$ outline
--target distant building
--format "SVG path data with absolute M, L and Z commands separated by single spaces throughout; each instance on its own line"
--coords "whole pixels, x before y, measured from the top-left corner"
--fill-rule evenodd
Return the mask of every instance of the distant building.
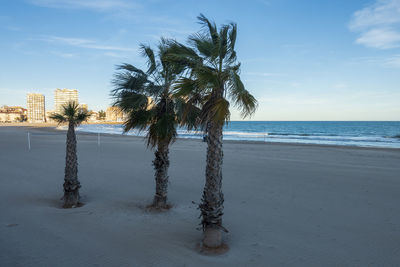
M 90 113 L 90 117 L 88 119 L 89 122 L 94 122 L 98 121 L 99 114 L 97 113 L 99 112 L 91 111 Z
M 17 106 L 4 106 L 0 108 L 0 122 L 18 122 L 25 121 L 26 119 L 27 114 L 27 110 L 24 108 Z
M 149 110 L 156 104 L 152 101 L 154 100 L 150 97 L 147 97 L 147 99 L 148 105 L 147 110 Z
M 88 105 L 84 103 L 80 103 L 82 104 L 79 104 L 79 109 L 83 111 L 86 111 L 87 113 L 88 109 Z
M 122 110 L 118 107 L 114 107 L 108 107 L 106 111 L 106 121 L 118 122 L 122 122 L 126 120 L 126 114 L 122 112 Z
M 48 110 L 50 111 L 46 111 L 46 122 L 56 122 L 54 121 L 49 117 L 55 113 L 54 110 Z
M 57 89 L 54 92 L 55 113 L 62 113 L 63 109 L 63 105 L 67 104 L 68 102 L 73 101 L 77 103 L 79 103 L 78 98 L 78 91 L 74 89 Z
M 33 93 L 29 93 L 28 95 L 27 93 L 27 118 L 28 122 L 44 122 L 46 121 L 45 112 L 45 96 L 42 94 Z

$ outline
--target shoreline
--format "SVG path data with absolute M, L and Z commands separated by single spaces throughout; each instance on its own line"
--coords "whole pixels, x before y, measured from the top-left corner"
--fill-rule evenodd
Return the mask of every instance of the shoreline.
M 251 144 L 258 145 L 283 146 L 308 147 L 330 148 L 349 149 L 369 150 L 392 151 L 400 151 L 400 148 L 390 147 L 382 147 L 362 146 L 350 145 L 328 144 L 301 143 L 277 142 L 259 141 L 249 140 L 223 140 L 223 144 Z M 58 124 L 39 124 L 39 125 L 32 123 L 25 125 L 7 125 L 10 127 L 18 127 L 51 132 L 66 132 L 66 130 L 61 129 L 57 129 Z M 125 138 L 140 139 L 144 140 L 145 136 L 137 136 L 124 134 L 110 133 L 99 133 L 103 136 L 121 137 Z M 203 144 L 202 138 L 185 138 L 177 137 L 175 141 L 197 141 Z M 91 132 L 80 131 L 76 131 L 77 135 L 97 136 L 97 133 Z M 0 130 L 2 125 L 0 122 Z

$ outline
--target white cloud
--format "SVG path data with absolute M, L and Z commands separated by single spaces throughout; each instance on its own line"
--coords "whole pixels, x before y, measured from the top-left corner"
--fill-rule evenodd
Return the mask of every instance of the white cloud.
M 394 55 L 391 57 L 385 59 L 383 63 L 384 66 L 391 67 L 400 68 L 400 54 L 398 55 Z
M 386 49 L 400 47 L 400 0 L 377 0 L 375 3 L 355 12 L 349 25 L 350 30 L 357 32 L 361 35 L 357 38 L 356 43 L 375 48 L 382 49 Z
M 108 45 L 102 44 L 94 40 L 77 38 L 72 38 L 53 36 L 50 36 L 46 37 L 41 39 L 41 40 L 53 43 L 57 43 L 78 47 L 92 49 L 100 50 L 113 51 L 121 51 L 130 52 L 137 51 L 137 49 L 118 46 Z
M 120 0 L 29 0 L 32 4 L 44 7 L 53 8 L 79 9 L 85 9 L 97 11 L 106 11 L 117 10 L 130 9 L 138 7 L 138 5 L 132 1 Z
M 51 53 L 57 56 L 64 58 L 75 58 L 79 56 L 77 54 L 69 53 L 65 53 L 56 51 L 52 51 Z
M 364 31 L 358 39 L 357 37 L 356 43 L 364 45 L 368 47 L 370 47 L 382 49 L 386 49 L 398 47 L 400 46 L 400 32 L 391 29 L 375 28 L 365 32 Z
M 378 66 L 386 68 L 400 68 L 400 54 L 396 54 L 388 56 L 364 57 L 353 58 L 347 63 L 351 64 L 362 65 L 367 65 Z

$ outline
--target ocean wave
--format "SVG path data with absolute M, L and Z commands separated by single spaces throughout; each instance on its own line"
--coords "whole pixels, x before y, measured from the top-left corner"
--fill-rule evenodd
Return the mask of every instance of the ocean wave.
M 295 135 L 300 136 L 310 136 L 313 134 L 297 133 L 298 134 L 290 133 L 275 133 L 271 132 L 273 133 L 267 133 L 267 135 L 276 136 L 274 135 L 279 136 L 292 136 L 290 135 L 297 136 Z
M 350 145 L 360 146 L 383 147 L 395 147 L 400 148 L 400 134 L 395 134 L 399 130 L 383 131 L 378 126 L 363 129 L 357 128 L 358 124 L 351 128 L 348 127 L 348 123 L 344 123 L 342 129 L 337 129 L 337 123 L 329 128 L 325 127 L 309 127 L 305 125 L 297 127 L 298 123 L 292 125 L 288 122 L 279 124 L 280 129 L 275 125 L 278 131 L 271 130 L 266 127 L 248 122 L 246 126 L 244 123 L 232 123 L 231 126 L 224 128 L 223 135 L 224 140 L 243 140 L 265 142 L 299 143 L 312 144 Z M 82 125 L 76 129 L 79 131 L 98 133 L 123 134 L 123 125 L 107 125 Z M 183 128 L 177 128 L 178 138 L 186 138 L 200 139 L 204 136 L 204 131 L 194 130 L 189 131 Z M 133 136 L 145 136 L 148 132 L 133 130 L 125 134 Z M 309 125 L 310 121 L 305 124 Z

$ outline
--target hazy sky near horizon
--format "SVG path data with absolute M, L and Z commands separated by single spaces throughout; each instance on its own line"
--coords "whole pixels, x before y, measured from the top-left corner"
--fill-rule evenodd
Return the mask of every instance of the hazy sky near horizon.
M 400 0 L 374 0 L 370 1 L 352 0 L 324 1 L 316 0 L 298 1 L 292 0 L 208 1 L 170 1 L 152 0 L 146 1 L 124 0 L 2 0 L 0 12 L 0 105 L 26 105 L 26 92 L 36 92 L 46 94 L 46 110 L 53 109 L 54 89 L 59 88 L 78 88 L 80 102 L 87 103 L 92 110 L 105 109 L 112 101 L 110 97 L 111 81 L 117 64 L 125 62 L 144 68 L 144 60 L 139 56 L 138 45 L 143 43 L 155 46 L 161 36 L 174 38 L 184 43 L 187 36 L 200 30 L 196 18 L 201 12 L 219 25 L 233 21 L 238 24 L 237 54 L 242 66 L 241 76 L 246 88 L 259 100 L 259 108 L 251 120 L 400 120 Z M 232 110 L 232 121 L 241 119 L 236 111 Z

